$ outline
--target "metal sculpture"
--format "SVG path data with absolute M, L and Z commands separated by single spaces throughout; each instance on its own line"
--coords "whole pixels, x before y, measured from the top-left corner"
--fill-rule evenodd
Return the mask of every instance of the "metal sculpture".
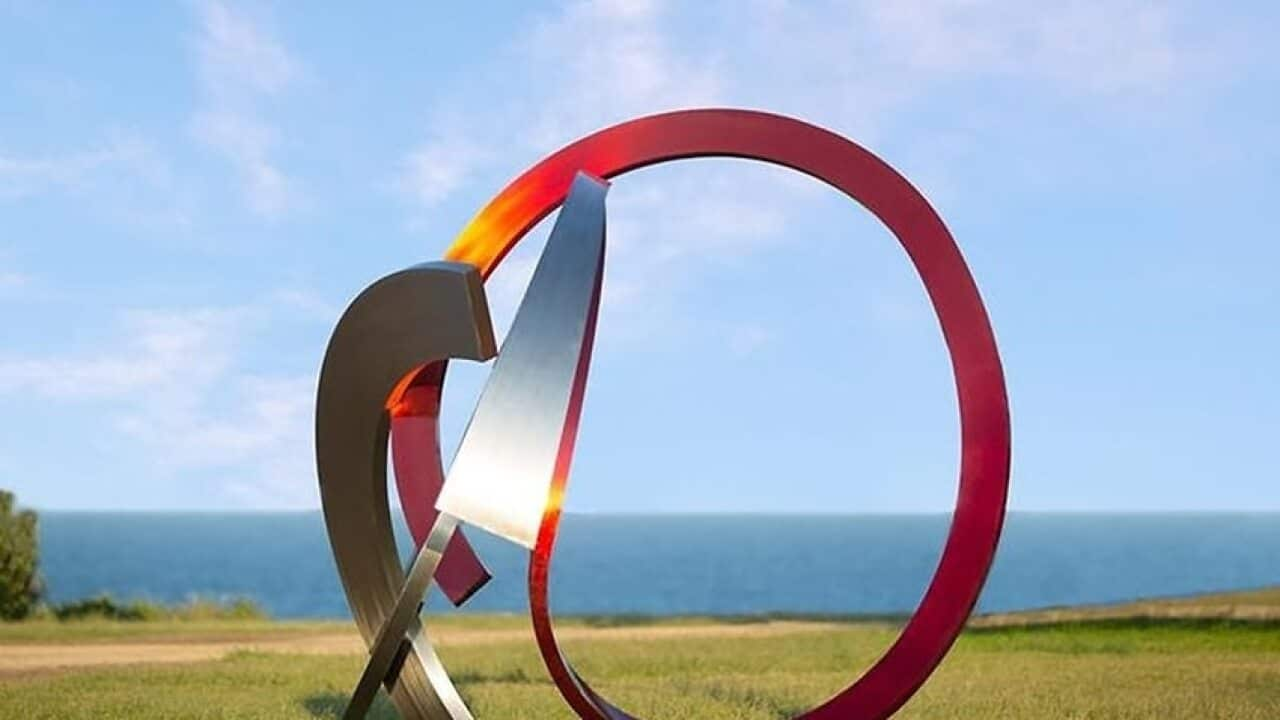
M 404 578 L 392 535 L 385 477 L 386 445 L 393 409 L 406 390 L 403 380 L 427 363 L 453 356 L 480 361 L 493 357 L 496 349 L 481 280 L 472 266 L 456 263 L 430 263 L 387 276 L 362 292 L 342 316 L 329 343 L 321 371 L 317 401 L 316 434 L 317 467 L 325 519 L 338 570 L 358 629 L 370 645 L 392 612 Z M 437 681 L 443 671 L 430 643 L 422 641 L 416 621 L 406 630 L 415 640 L 402 658 L 394 682 L 387 685 L 393 701 L 405 717 L 422 718 L 442 717 L 446 693 L 452 701 L 457 691 Z
M 353 611 L 365 620 L 361 625 L 370 656 L 346 712 L 346 717 L 364 717 L 380 686 L 387 682 L 403 715 L 463 719 L 472 718 L 431 647 L 417 613 L 462 520 L 532 547 L 545 499 L 554 479 L 566 473 L 579 417 L 593 339 L 603 271 L 606 183 L 579 174 L 536 270 L 452 464 L 432 525 L 406 574 L 400 576 L 395 554 L 370 553 L 357 543 L 349 544 L 353 508 L 361 515 L 385 520 L 386 488 L 373 492 L 386 451 L 386 421 L 375 427 L 372 409 L 382 407 L 377 398 L 398 395 L 392 387 L 414 377 L 417 367 L 448 354 L 482 360 L 492 356 L 492 333 L 477 273 L 470 266 L 430 265 L 381 279 L 362 294 L 339 322 L 322 368 L 317 416 L 317 442 L 338 440 L 317 458 L 326 508 L 336 507 L 326 518 Z M 395 322 L 406 315 L 399 303 L 454 302 L 469 322 L 453 331 L 477 330 L 471 345 L 448 344 L 439 349 L 417 342 L 405 343 L 385 357 L 381 340 L 400 329 Z M 425 678 L 425 703 L 396 696 L 404 671 L 396 666 L 410 657 Z M 357 573 L 382 570 L 384 582 L 371 592 Z M 429 337 L 440 329 L 419 311 L 419 337 Z M 385 552 L 390 528 L 381 522 L 375 530 Z M 382 497 L 382 513 L 367 513 L 374 493 Z M 375 469 L 373 475 L 357 472 L 356 464 Z
M 994 337 L 977 289 L 953 239 L 927 201 L 899 174 L 865 149 L 829 131 L 783 116 L 740 110 L 690 110 L 647 117 L 614 126 L 584 138 L 547 157 L 507 186 L 469 223 L 445 256 L 488 276 L 512 247 L 541 219 L 565 203 L 557 228 L 580 213 L 578 195 L 585 192 L 580 172 L 608 180 L 633 169 L 671 160 L 708 156 L 739 157 L 784 165 L 824 181 L 866 207 L 894 233 L 919 273 L 941 325 L 957 382 L 962 440 L 961 466 L 956 510 L 939 565 L 921 603 L 892 646 L 869 671 L 842 691 L 801 718 L 879 720 L 890 716 L 918 689 L 950 648 L 976 602 L 994 555 L 1004 518 L 1010 459 L 1009 417 L 1003 376 Z M 531 397 L 548 392 L 569 400 L 562 415 L 555 411 L 522 416 L 529 404 L 495 401 L 490 414 L 487 386 L 472 424 L 493 439 L 462 447 L 441 493 L 437 474 L 396 479 L 407 514 L 430 515 L 420 507 L 409 511 L 410 502 L 432 502 L 442 511 L 429 533 L 420 518 L 412 530 L 431 562 L 420 568 L 416 560 L 399 606 L 389 599 L 404 575 L 382 561 L 376 602 L 360 584 L 368 573 L 344 569 L 343 579 L 360 627 L 372 649 L 371 663 L 351 708 L 360 713 L 369 687 L 385 681 L 397 706 L 407 717 L 466 718 L 465 706 L 438 702 L 453 689 L 428 649 L 420 639 L 415 606 L 434 566 L 454 563 L 456 585 L 469 587 L 484 580 L 465 545 L 445 546 L 451 512 L 532 548 L 528 577 L 532 620 L 538 647 L 557 688 L 578 715 L 589 720 L 613 720 L 631 717 L 594 691 L 569 663 L 557 643 L 547 596 L 550 568 L 589 357 L 601 269 L 580 258 L 576 270 L 551 254 L 550 245 L 537 270 L 564 264 L 563 282 L 580 292 L 587 278 L 596 284 L 591 301 L 527 324 L 529 335 L 564 332 L 584 342 L 570 347 L 578 364 L 573 373 L 544 374 L 517 366 L 548 364 L 536 351 L 518 354 L 504 346 L 489 384 L 530 383 L 522 392 L 510 387 L 494 396 Z M 518 469 L 504 453 L 530 453 L 548 446 L 550 434 L 525 430 L 552 426 L 563 418 L 549 488 L 529 482 L 522 496 L 485 497 L 478 490 Z M 485 351 L 460 345 L 429 347 L 435 356 L 420 355 L 421 368 L 403 378 L 392 393 L 393 407 L 412 391 L 419 413 L 435 418 L 447 357 L 478 357 Z M 405 667 L 382 674 L 388 645 L 408 648 Z M 532 285 L 511 333 L 521 330 L 521 315 L 538 303 Z M 338 514 L 328 521 L 336 552 L 349 530 L 335 531 Z M 413 673 L 425 669 L 435 687 L 424 688 Z M 394 631 L 382 639 L 370 635 L 382 626 Z M 470 328 L 488 328 L 471 311 Z M 357 599 L 375 609 L 358 610 Z

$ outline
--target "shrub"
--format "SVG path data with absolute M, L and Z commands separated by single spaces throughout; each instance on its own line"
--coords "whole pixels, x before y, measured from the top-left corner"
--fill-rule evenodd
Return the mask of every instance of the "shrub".
M 252 600 L 241 598 L 219 601 L 194 597 L 182 603 L 166 605 L 144 600 L 118 602 L 106 594 L 53 606 L 52 611 L 57 619 L 63 621 L 98 619 L 125 621 L 148 621 L 161 620 L 190 621 L 194 620 L 261 619 L 266 617 L 266 613 Z
M 136 604 L 118 603 L 106 594 L 98 596 L 54 606 L 53 611 L 58 620 L 78 620 L 91 618 L 100 619 L 123 620 L 140 620 L 145 619 L 145 611 Z
M 13 493 L 0 490 L 0 620 L 18 620 L 29 616 L 38 602 L 42 592 L 42 584 L 37 569 L 38 555 L 37 517 L 33 511 L 16 511 Z

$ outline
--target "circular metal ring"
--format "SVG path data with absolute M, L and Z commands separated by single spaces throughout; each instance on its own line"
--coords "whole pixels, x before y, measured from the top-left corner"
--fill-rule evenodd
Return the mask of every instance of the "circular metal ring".
M 920 604 L 889 650 L 854 683 L 802 717 L 817 720 L 881 720 L 892 714 L 923 684 L 959 635 L 978 597 L 995 554 L 1005 512 L 1011 452 L 1009 415 L 1004 380 L 993 333 L 975 283 L 951 235 L 926 199 L 902 176 L 866 149 L 836 134 L 793 118 L 745 110 L 708 109 L 672 112 L 629 121 L 594 133 L 552 154 L 513 181 L 474 217 L 445 255 L 450 260 L 472 263 L 487 277 L 509 251 L 535 224 L 562 204 L 574 174 L 580 170 L 608 179 L 640 167 L 677 159 L 714 156 L 753 159 L 789 167 L 828 183 L 868 209 L 896 236 L 916 268 L 934 307 L 949 351 L 958 392 L 962 448 L 957 504 L 939 564 Z M 528 580 L 533 624 L 541 654 L 559 690 L 580 717 L 597 720 L 631 717 L 596 693 L 572 668 L 556 642 L 547 596 L 550 564 L 561 511 L 555 502 L 544 517 L 530 565 Z

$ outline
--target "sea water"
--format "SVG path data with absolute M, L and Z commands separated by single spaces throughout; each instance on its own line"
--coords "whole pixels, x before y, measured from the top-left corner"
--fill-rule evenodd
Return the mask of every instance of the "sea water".
M 895 614 L 910 612 L 920 599 L 935 568 L 950 520 L 948 515 L 566 515 L 552 566 L 552 605 L 559 614 L 756 614 L 760 613 Z M 61 602 L 106 592 L 117 598 L 176 602 L 195 596 L 215 599 L 248 596 L 279 618 L 347 617 L 348 612 L 319 513 L 47 513 L 41 513 L 41 564 L 51 600 Z M 1013 514 L 1008 518 L 995 565 L 978 606 L 980 611 L 1000 611 L 1280 585 L 1280 514 Z M 465 608 L 474 611 L 526 612 L 527 551 L 476 531 L 469 535 L 495 578 Z M 407 560 L 409 548 L 401 531 L 400 545 Z

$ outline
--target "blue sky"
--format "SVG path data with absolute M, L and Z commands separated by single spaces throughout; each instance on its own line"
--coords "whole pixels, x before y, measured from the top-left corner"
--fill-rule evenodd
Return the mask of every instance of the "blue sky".
M 848 135 L 899 168 L 933 201 L 961 245 L 988 303 L 1006 366 L 1014 423 L 1013 508 L 1027 510 L 1280 510 L 1280 299 L 1275 189 L 1280 182 L 1280 66 L 1273 43 L 1280 13 L 1270 4 L 1149 3 L 815 2 L 407 4 L 379 9 L 195 2 L 149 7 L 0 1 L 0 484 L 40 508 L 316 508 L 310 417 L 318 362 L 338 312 L 367 283 L 402 266 L 437 258 L 466 220 L 511 177 L 549 151 L 595 128 L 645 113 L 702 105 L 754 107 L 797 116 Z M 611 192 L 606 297 L 568 506 L 584 511 L 942 511 L 953 503 L 958 452 L 954 392 L 940 334 L 917 278 L 893 238 L 856 205 L 805 178 L 745 161 L 701 160 L 646 170 L 618 180 Z M 490 283 L 496 318 L 507 323 L 547 228 L 538 229 Z M 455 443 L 487 368 L 458 363 L 446 395 L 446 436 Z

